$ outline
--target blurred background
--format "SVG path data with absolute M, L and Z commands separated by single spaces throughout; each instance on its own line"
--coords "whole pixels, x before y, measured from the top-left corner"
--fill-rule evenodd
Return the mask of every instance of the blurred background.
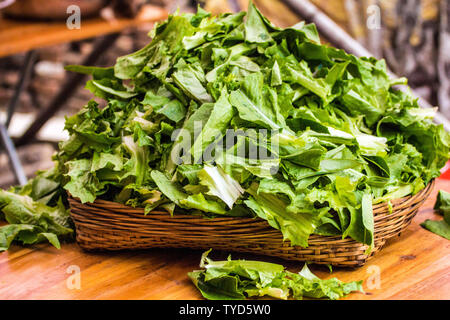
M 79 0 L 0 0 L 0 123 L 7 124 L 8 134 L 16 146 L 24 174 L 29 177 L 38 169 L 45 169 L 52 166 L 51 157 L 59 141 L 66 138 L 64 131 L 64 117 L 75 113 L 93 96 L 82 87 L 85 79 L 68 76 L 64 70 L 64 65 L 89 63 L 99 66 L 109 66 L 114 64 L 117 57 L 137 50 L 151 41 L 147 35 L 154 22 L 162 19 L 178 9 L 182 12 L 194 12 L 198 4 L 215 14 L 247 9 L 248 0 L 139 0 L 135 1 Z M 379 58 L 385 58 L 389 67 L 396 75 L 408 77 L 409 83 L 418 94 L 434 106 L 439 106 L 439 111 L 450 120 L 450 0 L 310 0 L 313 4 L 374 55 Z M 255 5 L 277 26 L 284 27 L 293 25 L 307 17 L 306 12 L 301 12 L 292 5 L 297 1 L 267 0 L 254 0 Z M 5 145 L 0 145 L 0 187 L 6 187 L 17 182 L 17 176 L 11 169 L 12 160 L 7 155 Z M 339 46 L 331 36 L 322 38 L 324 42 Z M 296 0 L 305 4 L 306 0 Z

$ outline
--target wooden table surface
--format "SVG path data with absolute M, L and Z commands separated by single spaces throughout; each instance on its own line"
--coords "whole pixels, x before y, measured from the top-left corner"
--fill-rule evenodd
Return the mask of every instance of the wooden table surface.
M 0 254 L 0 300 L 7 299 L 201 299 L 202 297 L 187 277 L 187 272 L 198 268 L 201 251 L 178 249 L 155 249 L 142 251 L 99 253 L 88 253 L 81 250 L 76 243 L 64 244 L 59 251 L 47 244 L 24 248 L 14 244 L 9 251 Z M 428 218 L 441 219 L 432 210 L 437 190 L 442 189 L 450 192 L 450 180 L 438 180 L 434 191 L 402 236 L 392 240 L 363 267 L 356 269 L 334 269 L 332 275 L 324 266 L 310 266 L 319 277 L 328 278 L 336 276 L 343 281 L 364 280 L 365 294 L 357 293 L 349 295 L 346 299 L 450 299 L 450 242 L 420 227 L 419 224 Z M 233 258 L 259 259 L 284 264 L 290 271 L 299 271 L 303 264 L 299 262 L 288 262 L 278 259 L 234 253 Z M 211 252 L 212 259 L 222 259 L 227 258 L 228 252 Z M 75 276 L 76 269 L 81 272 Z M 77 280 L 80 286 L 76 288 Z
M 97 18 L 81 19 L 81 24 L 80 29 L 69 29 L 65 21 L 59 22 L 50 22 L 46 21 L 40 22 L 24 20 L 25 21 L 4 18 L 0 19 L 0 57 L 8 56 L 14 54 L 46 46 L 75 41 L 99 36 L 121 31 L 127 28 L 140 26 L 149 30 L 152 28 L 153 22 L 166 19 L 168 14 L 167 11 L 160 7 L 149 5 L 145 5 L 135 18 L 121 18 L 110 20 L 106 20 L 102 18 Z

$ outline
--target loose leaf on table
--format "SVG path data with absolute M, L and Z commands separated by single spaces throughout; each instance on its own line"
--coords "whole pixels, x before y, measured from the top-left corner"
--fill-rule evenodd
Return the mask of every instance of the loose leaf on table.
M 325 298 L 335 300 L 357 291 L 363 292 L 362 281 L 345 283 L 335 278 L 323 280 L 314 275 L 305 264 L 302 270 L 298 273 L 288 272 L 282 265 L 260 261 L 232 260 L 230 256 L 227 261 L 214 261 L 207 257 L 209 250 L 202 255 L 200 266 L 203 269 L 187 273 L 191 280 L 205 298 L 211 300 L 238 300 L 247 298 L 268 296 L 279 299 L 301 299 L 305 297 L 321 299 Z
M 434 208 L 436 212 L 444 217 L 443 220 L 435 221 L 437 220 L 432 220 L 428 219 L 421 224 L 421 226 L 430 231 L 440 236 L 450 240 L 450 193 L 446 192 L 447 191 L 440 190 L 438 194 L 437 199 L 435 203 Z
M 30 197 L 26 195 L 21 195 L 11 192 L 0 190 L 0 210 L 3 214 L 3 217 L 9 224 L 0 227 L 0 251 L 7 250 L 12 242 L 15 241 L 25 244 L 32 244 L 42 242 L 46 240 L 58 248 L 60 247 L 58 237 L 70 239 L 73 234 L 68 211 L 59 199 L 54 208 L 42 203 L 34 200 Z

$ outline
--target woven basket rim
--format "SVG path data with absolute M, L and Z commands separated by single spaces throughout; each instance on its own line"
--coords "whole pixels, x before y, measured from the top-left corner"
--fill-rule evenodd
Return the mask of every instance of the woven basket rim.
M 387 203 L 374 204 L 374 247 L 369 255 L 366 251 L 368 246 L 358 242 L 349 237 L 342 239 L 342 235 L 328 236 L 313 234 L 309 237 L 307 247 L 294 246 L 282 237 L 281 232 L 269 225 L 267 221 L 258 217 L 239 217 L 221 216 L 209 217 L 204 215 L 184 213 L 171 215 L 165 211 L 154 211 L 145 215 L 144 208 L 135 208 L 111 201 L 98 199 L 92 203 L 83 203 L 69 195 L 70 213 L 74 221 L 77 232 L 77 241 L 84 250 L 116 250 L 162 248 L 187 248 L 204 250 L 209 248 L 237 252 L 250 253 L 276 257 L 291 261 L 307 261 L 319 264 L 331 264 L 335 266 L 353 267 L 362 265 L 377 252 L 382 249 L 387 240 L 402 233 L 409 224 L 433 188 L 435 181 L 431 181 L 428 185 L 416 194 L 391 201 L 391 210 Z

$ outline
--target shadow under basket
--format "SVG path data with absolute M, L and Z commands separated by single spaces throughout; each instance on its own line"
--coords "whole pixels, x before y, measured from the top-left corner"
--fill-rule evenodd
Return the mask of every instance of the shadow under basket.
M 190 215 L 178 215 L 170 216 L 167 212 L 153 211 L 145 216 L 143 208 L 134 208 L 113 202 L 101 200 L 83 204 L 77 199 L 69 197 L 71 216 L 75 224 L 77 242 L 84 250 L 113 250 L 159 248 L 171 248 L 212 249 L 227 251 L 242 252 L 276 257 L 292 261 L 308 261 L 314 263 L 350 267 L 362 266 L 370 257 L 381 249 L 388 239 L 399 235 L 408 226 L 422 204 L 429 195 L 434 185 L 434 180 L 416 195 L 391 201 L 392 213 L 386 203 L 374 205 L 374 247 L 370 255 L 364 254 L 368 247 L 349 238 L 343 239 L 339 237 L 311 235 L 309 239 L 309 246 L 305 248 L 291 245 L 289 241 L 283 241 L 281 232 L 273 228 L 264 220 L 257 218 L 222 217 L 213 219 Z

